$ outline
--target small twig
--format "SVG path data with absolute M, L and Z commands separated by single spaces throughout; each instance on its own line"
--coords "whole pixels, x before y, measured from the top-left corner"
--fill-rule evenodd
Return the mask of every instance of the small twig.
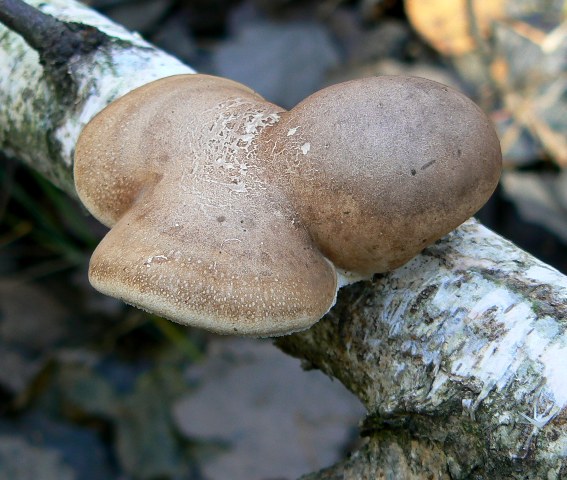
M 490 62 L 491 56 L 491 50 L 488 45 L 482 34 L 477 18 L 476 14 L 474 10 L 474 0 L 466 0 L 466 7 L 467 17 L 469 25 L 469 33 L 472 37 L 482 56 Z
M 492 77 L 491 70 L 491 66 L 493 59 L 493 51 L 486 39 L 483 36 L 474 8 L 474 0 L 465 0 L 466 13 L 469 26 L 469 32 L 478 50 L 478 53 L 489 90 L 488 99 L 491 108 L 493 107 L 494 99 L 499 91 L 499 87 Z

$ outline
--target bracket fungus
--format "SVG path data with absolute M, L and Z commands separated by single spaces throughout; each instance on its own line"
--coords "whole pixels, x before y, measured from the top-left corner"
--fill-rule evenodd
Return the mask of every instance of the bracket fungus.
M 400 266 L 475 213 L 494 191 L 501 171 L 500 144 L 489 120 L 469 98 L 445 86 L 425 79 L 409 77 L 373 77 L 338 84 L 315 93 L 287 112 L 237 82 L 205 75 L 181 75 L 161 79 L 134 90 L 108 106 L 87 124 L 78 141 L 75 157 L 75 183 L 80 198 L 92 214 L 111 229 L 92 255 L 89 273 L 91 283 L 99 291 L 183 324 L 198 326 L 220 333 L 260 336 L 283 335 L 311 327 L 333 306 L 340 285 Z

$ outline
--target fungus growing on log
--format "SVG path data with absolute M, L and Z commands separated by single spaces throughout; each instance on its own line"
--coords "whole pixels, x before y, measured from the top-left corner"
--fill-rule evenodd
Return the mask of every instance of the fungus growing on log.
M 91 284 L 101 292 L 183 324 L 197 326 L 219 333 L 258 336 L 280 336 L 311 327 L 333 306 L 339 286 L 400 266 L 475 213 L 494 191 L 501 169 L 500 144 L 488 119 L 474 103 L 458 92 L 435 82 L 413 77 L 373 77 L 335 85 L 314 94 L 289 111 L 270 103 L 248 88 L 230 80 L 204 75 L 181 75 L 161 79 L 134 90 L 105 108 L 83 130 L 75 151 L 75 183 L 80 198 L 92 214 L 111 229 L 92 255 L 89 273 Z

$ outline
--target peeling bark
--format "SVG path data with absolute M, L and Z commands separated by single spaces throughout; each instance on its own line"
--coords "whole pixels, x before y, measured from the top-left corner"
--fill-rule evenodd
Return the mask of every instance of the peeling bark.
M 330 472 L 307 478 L 332 478 L 331 472 L 350 471 L 349 476 L 336 478 L 372 478 L 393 475 L 397 478 L 484 478 L 560 479 L 567 475 L 567 284 L 564 276 L 495 234 L 472 219 L 404 266 L 369 283 L 361 283 L 341 292 L 339 304 L 311 330 L 276 340 L 276 344 L 285 351 L 302 359 L 307 368 L 317 368 L 338 379 L 363 401 L 369 412 L 362 429 L 369 440 L 362 450 Z M 398 467 L 413 473 L 407 477 L 393 470 Z
M 338 379 L 363 401 L 370 412 L 361 429 L 367 442 L 343 463 L 305 478 L 313 479 L 352 478 L 480 478 L 557 479 L 567 477 L 567 278 L 475 222 L 470 220 L 397 271 L 342 289 L 337 306 L 312 329 L 275 341 L 279 347 L 303 360 L 306 367 L 318 368 Z M 39 56 L 20 36 L 0 26 L 0 150 L 29 164 L 73 196 L 72 163 L 74 146 L 81 128 L 108 103 L 138 86 L 168 75 L 193 72 L 190 68 L 85 7 L 68 0 L 32 1 L 28 2 L 62 20 L 92 25 L 110 38 L 89 53 L 73 56 L 67 67 L 76 88 L 72 102 L 60 101 L 41 65 Z

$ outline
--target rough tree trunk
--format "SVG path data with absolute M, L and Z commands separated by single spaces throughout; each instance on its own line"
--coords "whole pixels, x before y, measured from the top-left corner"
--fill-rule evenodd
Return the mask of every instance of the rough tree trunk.
M 367 282 L 344 288 L 334 309 L 311 330 L 276 340 L 279 347 L 303 360 L 307 367 L 318 368 L 341 381 L 366 404 L 369 413 L 361 428 L 366 441 L 349 459 L 325 471 L 309 475 L 309 479 L 424 478 L 492 478 L 550 479 L 567 478 L 567 278 L 473 221 L 469 221 L 400 269 Z M 104 33 L 108 39 L 90 53 L 77 53 L 65 67 L 73 88 L 62 90 L 48 70 L 40 65 L 38 54 L 17 35 L 0 24 L 0 150 L 31 165 L 73 196 L 72 157 L 77 135 L 89 119 L 111 101 L 134 88 L 155 79 L 193 70 L 72 0 L 35 1 L 29 2 L 61 20 L 91 24 Z

